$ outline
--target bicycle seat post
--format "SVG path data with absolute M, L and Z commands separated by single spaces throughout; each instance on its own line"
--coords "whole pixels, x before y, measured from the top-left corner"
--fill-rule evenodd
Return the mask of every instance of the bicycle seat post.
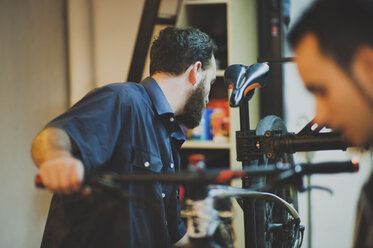
M 245 248 L 253 247 L 257 247 L 256 235 L 255 231 L 256 229 L 255 206 L 255 200 L 244 200 L 243 208 L 244 214 L 244 220 L 245 242 Z M 248 102 L 240 105 L 239 109 L 240 117 L 240 131 L 236 131 L 236 135 L 245 135 L 245 136 L 250 134 L 250 124 L 249 109 Z M 242 188 L 250 188 L 250 182 L 248 177 L 242 177 Z M 250 159 L 242 161 L 242 169 L 250 165 L 251 161 Z
M 269 71 L 269 66 L 265 63 L 260 63 L 249 66 L 239 65 L 237 64 L 229 66 L 225 71 L 224 78 L 226 85 L 230 88 L 232 88 L 232 93 L 230 97 L 230 107 L 239 107 L 240 119 L 240 130 L 236 132 L 237 153 L 240 145 L 238 137 L 255 135 L 255 131 L 250 129 L 249 101 L 252 97 L 256 88 L 259 88 L 265 85 L 266 81 L 265 79 Z M 255 205 L 255 200 L 244 200 L 242 208 L 244 213 L 245 248 L 256 248 L 257 246 L 256 224 Z M 242 167 L 243 169 L 251 164 L 251 161 L 256 159 L 246 155 L 242 162 Z M 242 177 L 242 188 L 249 188 L 251 184 L 248 177 Z M 241 156 L 238 153 L 237 158 Z

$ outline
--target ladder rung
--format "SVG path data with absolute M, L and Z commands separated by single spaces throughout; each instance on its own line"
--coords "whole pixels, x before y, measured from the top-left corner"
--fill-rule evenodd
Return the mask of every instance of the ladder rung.
M 176 21 L 176 16 L 158 16 L 155 21 L 156 24 L 173 25 L 175 25 Z

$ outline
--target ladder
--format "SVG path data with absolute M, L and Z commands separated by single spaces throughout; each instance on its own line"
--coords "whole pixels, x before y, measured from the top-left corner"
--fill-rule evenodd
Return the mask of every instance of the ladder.
M 181 0 L 174 0 L 178 2 L 177 13 L 173 16 L 164 16 L 162 17 L 158 15 L 161 0 L 145 0 L 140 24 L 137 35 L 137 38 L 132 58 L 128 75 L 127 81 L 136 82 L 141 82 L 148 51 L 151 41 L 153 32 L 155 25 L 175 25 L 178 12 L 181 5 Z

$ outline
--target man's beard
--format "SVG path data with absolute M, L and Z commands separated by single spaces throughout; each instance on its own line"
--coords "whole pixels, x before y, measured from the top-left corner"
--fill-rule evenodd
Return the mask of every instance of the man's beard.
M 201 83 L 196 90 L 192 94 L 187 101 L 185 105 L 183 113 L 181 115 L 177 116 L 178 121 L 185 125 L 188 128 L 194 128 L 198 126 L 201 120 L 203 111 L 205 107 L 204 98 L 205 100 L 204 91 L 204 85 L 201 81 Z

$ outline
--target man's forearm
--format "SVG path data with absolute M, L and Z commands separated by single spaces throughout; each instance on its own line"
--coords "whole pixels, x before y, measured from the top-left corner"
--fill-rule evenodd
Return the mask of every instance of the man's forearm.
M 63 157 L 71 157 L 72 147 L 70 139 L 66 132 L 61 129 L 52 127 L 48 127 L 40 132 L 34 140 L 32 145 L 31 154 L 32 158 L 34 162 L 38 167 L 44 162 L 48 160 Z

